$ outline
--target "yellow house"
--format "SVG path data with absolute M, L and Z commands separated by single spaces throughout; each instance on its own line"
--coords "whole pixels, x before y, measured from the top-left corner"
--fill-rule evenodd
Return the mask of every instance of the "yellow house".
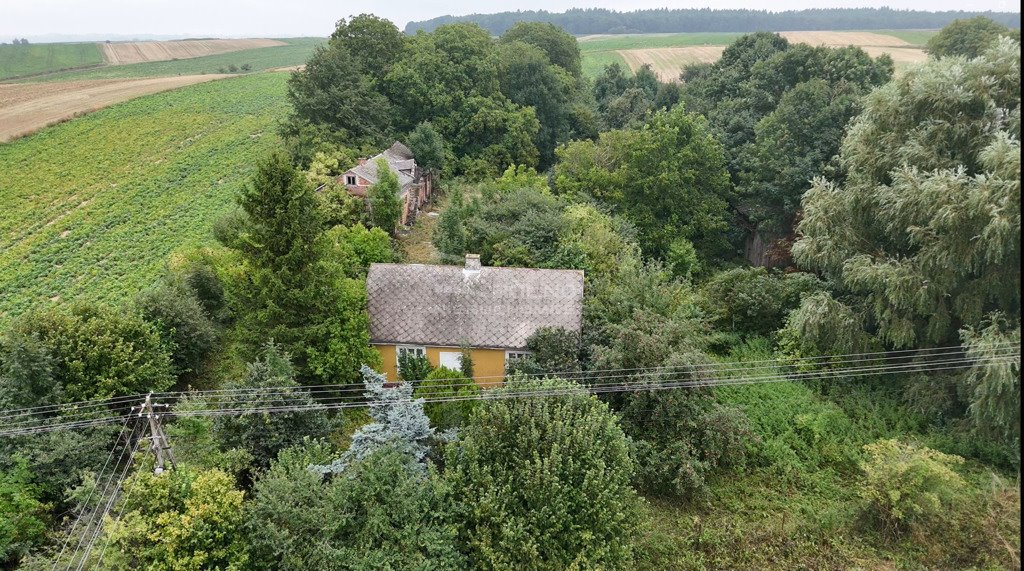
M 398 380 L 398 356 L 406 352 L 425 356 L 433 366 L 444 366 L 457 370 L 461 367 L 462 346 L 471 351 L 475 381 L 483 386 L 501 383 L 509 361 L 527 355 L 526 340 L 540 327 L 556 327 L 579 333 L 582 325 L 583 271 L 576 270 L 482 267 L 478 255 L 469 254 L 464 266 L 412 264 L 371 264 L 367 279 L 367 288 L 371 343 L 382 355 L 383 371 L 389 380 Z

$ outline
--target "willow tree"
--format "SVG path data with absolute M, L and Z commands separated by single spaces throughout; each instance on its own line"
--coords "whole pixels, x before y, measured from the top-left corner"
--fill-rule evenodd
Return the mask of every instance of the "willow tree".
M 864 111 L 852 124 L 839 156 L 849 176 L 841 183 L 817 179 L 803 201 L 804 216 L 793 252 L 799 264 L 818 270 L 838 286 L 835 299 L 827 294 L 807 297 L 802 308 L 790 316 L 790 329 L 805 333 L 801 342 L 827 351 L 832 342 L 814 338 L 813 331 L 843 332 L 848 336 L 870 335 L 883 345 L 897 349 L 954 345 L 971 330 L 989 330 L 991 322 L 1007 333 L 1020 328 L 1021 187 L 1020 182 L 1020 45 L 1005 37 L 978 58 L 947 57 L 911 70 L 868 96 Z M 841 315 L 857 327 L 821 326 Z M 984 395 L 973 394 L 973 412 L 986 410 Z M 976 379 L 974 387 L 1006 386 Z M 1019 410 L 1019 368 L 1014 399 Z

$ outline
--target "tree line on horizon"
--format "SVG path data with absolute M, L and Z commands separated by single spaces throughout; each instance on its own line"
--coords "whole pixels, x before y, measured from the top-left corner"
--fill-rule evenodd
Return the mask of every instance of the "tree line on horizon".
M 743 9 L 721 10 L 707 8 L 693 9 L 653 9 L 624 12 L 599 8 L 571 9 L 561 13 L 543 10 L 509 11 L 490 14 L 473 14 L 462 16 L 445 15 L 426 20 L 409 22 L 404 29 L 405 34 L 414 34 L 419 31 L 431 32 L 442 25 L 463 22 L 476 23 L 494 35 L 501 35 L 518 22 L 545 22 L 554 24 L 575 35 L 594 34 L 722 32 L 789 31 L 891 29 L 939 29 L 956 20 L 984 16 L 1011 28 L 1020 28 L 1020 12 L 899 10 L 884 8 L 833 8 L 779 11 Z

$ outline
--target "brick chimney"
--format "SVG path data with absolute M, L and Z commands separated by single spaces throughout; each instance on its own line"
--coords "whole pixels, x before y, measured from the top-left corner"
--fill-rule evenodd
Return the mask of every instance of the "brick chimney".
M 365 164 L 369 161 L 368 160 L 367 158 L 359 158 L 358 161 L 358 165 L 360 165 L 360 166 Z
M 464 276 L 471 276 L 478 275 L 481 270 L 480 254 L 466 254 L 465 259 L 465 265 L 463 270 Z

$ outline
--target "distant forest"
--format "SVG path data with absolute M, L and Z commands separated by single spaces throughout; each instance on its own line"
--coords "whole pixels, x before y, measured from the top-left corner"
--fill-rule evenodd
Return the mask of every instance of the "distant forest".
M 424 21 L 408 23 L 404 30 L 409 35 L 421 30 L 429 32 L 442 25 L 455 22 L 475 22 L 495 35 L 500 35 L 517 22 L 550 22 L 575 35 L 592 34 L 777 31 L 806 30 L 930 29 L 938 29 L 955 20 L 983 15 L 1009 27 L 1020 28 L 1020 12 L 919 11 L 882 8 L 828 9 L 813 9 L 777 12 L 761 10 L 718 10 L 706 9 L 657 9 L 620 12 L 604 9 L 572 9 L 560 14 L 544 11 L 522 11 L 460 16 L 442 16 Z

